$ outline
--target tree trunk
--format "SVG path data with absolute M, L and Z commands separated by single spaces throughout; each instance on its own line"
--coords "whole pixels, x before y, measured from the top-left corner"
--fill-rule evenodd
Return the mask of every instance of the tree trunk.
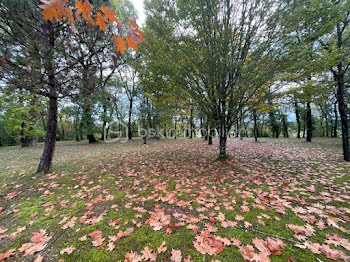
M 225 159 L 226 157 L 226 146 L 227 138 L 226 125 L 223 123 L 221 123 L 219 131 L 219 137 L 220 135 L 219 141 L 220 145 L 219 146 L 219 159 Z
M 306 108 L 304 103 L 303 118 L 303 136 L 301 137 L 305 138 L 306 128 Z
M 336 75 L 336 79 L 338 87 L 337 91 L 338 107 L 341 120 L 342 132 L 343 157 L 345 161 L 350 161 L 350 147 L 349 143 L 348 124 L 347 109 L 344 98 L 344 74 L 340 73 L 340 74 Z M 338 66 L 340 72 L 342 72 L 341 68 Z
M 284 138 L 289 138 L 288 129 L 286 118 L 283 114 L 282 118 L 283 130 Z
M 335 115 L 334 128 L 333 134 L 336 139 L 338 136 L 337 130 L 338 128 L 338 114 L 337 107 L 337 103 L 334 103 L 334 113 Z
M 106 135 L 105 134 L 106 130 L 107 131 L 106 128 L 107 123 L 106 121 L 107 109 L 105 104 L 103 104 L 103 123 L 101 136 L 101 140 L 103 141 L 105 140 L 105 136 L 106 137 L 106 139 L 108 134 L 106 133 Z
M 272 133 L 272 134 L 274 138 L 278 138 L 279 136 L 279 128 L 275 118 L 274 111 L 271 111 L 269 114 L 270 118 Z
M 193 137 L 193 110 L 191 105 L 190 110 L 190 139 L 194 138 Z
M 326 137 L 329 137 L 329 127 L 328 116 L 326 112 L 325 114 L 324 117 L 325 115 L 325 119 L 326 123 L 325 121 L 326 126 L 325 124 L 326 128 Z
M 253 110 L 254 126 L 254 132 L 253 130 L 255 142 L 259 141 L 258 140 L 258 133 L 257 118 L 257 114 L 256 110 Z
M 129 105 L 129 109 L 128 124 L 128 139 L 131 140 L 132 138 L 131 120 L 132 116 L 133 100 L 133 98 L 131 97 Z
M 213 143 L 214 130 L 210 127 L 210 126 L 209 124 L 208 135 L 208 145 L 212 145 Z
M 307 131 L 306 130 L 307 135 L 306 140 L 307 142 L 311 142 L 312 136 L 312 115 L 311 106 L 309 101 L 307 101 L 307 113 L 306 117 Z
M 51 166 L 52 161 L 54 153 L 56 140 L 57 124 L 57 110 L 58 112 L 57 98 L 55 97 L 50 97 L 49 102 L 49 113 L 48 117 L 47 130 L 45 143 L 45 147 L 37 170 L 37 173 L 45 172 L 44 173 L 48 172 Z
M 147 121 L 145 117 L 142 121 L 143 123 L 144 134 L 143 135 L 143 143 L 146 144 L 147 144 Z
M 175 121 L 175 130 L 174 139 L 177 139 L 177 121 Z
M 295 108 L 295 112 L 297 124 L 297 138 L 300 138 L 301 129 L 300 118 L 298 106 L 298 105 L 296 101 L 294 102 Z
M 87 136 L 89 143 L 89 144 L 96 143 L 98 142 L 95 137 L 94 134 L 94 122 L 92 117 L 91 106 L 89 101 L 85 101 L 84 108 L 83 117 L 84 115 L 84 123 L 86 127 L 87 132 Z

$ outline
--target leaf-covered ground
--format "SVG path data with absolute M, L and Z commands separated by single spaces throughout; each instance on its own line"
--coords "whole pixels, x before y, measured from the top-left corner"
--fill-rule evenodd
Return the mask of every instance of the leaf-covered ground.
M 341 146 L 337 139 L 316 139 L 311 145 L 297 139 L 263 139 L 258 144 L 250 140 L 229 139 L 228 146 L 229 160 L 216 161 L 218 145 L 209 146 L 200 139 L 164 140 L 150 141 L 150 145 L 142 145 L 141 139 L 123 144 L 78 145 L 73 142 L 62 142 L 57 145 L 53 171 L 49 174 L 34 176 L 33 172 L 39 159 L 42 148 L 22 149 L 18 147 L 0 149 L 0 260 L 15 261 L 155 261 L 350 261 L 350 165 L 341 161 Z

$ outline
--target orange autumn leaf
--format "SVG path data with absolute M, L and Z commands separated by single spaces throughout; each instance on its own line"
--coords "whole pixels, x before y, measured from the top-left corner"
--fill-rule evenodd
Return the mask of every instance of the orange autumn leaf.
M 138 45 L 135 41 L 134 38 L 130 37 L 126 37 L 126 41 L 127 41 L 128 48 L 131 48 L 135 50 L 138 50 Z
M 100 9 L 108 20 L 112 23 L 114 22 L 118 23 L 118 19 L 115 16 L 115 10 L 111 9 L 110 10 L 107 6 L 103 6 L 101 7 L 100 8 Z
M 11 249 L 9 250 L 4 253 L 0 253 L 0 261 L 4 260 L 15 254 L 16 249 Z
M 105 17 L 104 18 L 100 12 L 97 12 L 96 21 L 96 25 L 97 25 L 101 28 L 99 29 L 103 31 L 105 30 L 107 26 L 106 22 L 108 22 L 108 21 Z
M 123 37 L 119 37 L 115 35 L 114 34 L 113 40 L 115 48 L 115 50 L 121 53 L 122 54 L 124 54 L 126 49 L 126 45 L 125 41 Z
M 43 8 L 42 15 L 45 20 L 48 20 L 52 21 L 54 19 L 58 20 L 56 21 L 61 21 L 66 12 L 65 10 L 66 0 L 41 0 L 43 4 L 39 6 L 42 10 Z
M 91 18 L 90 15 L 93 9 L 93 8 L 89 2 L 90 1 L 86 0 L 85 1 L 84 3 L 80 1 L 76 1 L 75 6 L 75 8 L 81 12 L 84 19 L 85 19 L 90 22 Z

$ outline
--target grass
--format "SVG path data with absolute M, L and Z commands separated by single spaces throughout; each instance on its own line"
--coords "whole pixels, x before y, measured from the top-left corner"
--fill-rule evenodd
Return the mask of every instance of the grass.
M 157 261 L 169 261 L 173 249 L 180 250 L 183 258 L 190 256 L 193 261 L 245 261 L 239 249 L 231 244 L 223 252 L 212 256 L 198 252 L 192 244 L 200 232 L 185 228 L 189 224 L 195 224 L 201 230 L 208 230 L 208 224 L 215 227 L 211 234 L 222 237 L 239 239 L 244 245 L 251 244 L 254 238 L 266 239 L 267 235 L 280 237 L 286 245 L 280 256 L 270 255 L 271 261 L 317 261 L 333 261 L 325 254 L 314 254 L 308 249 L 302 249 L 294 245 L 295 241 L 300 242 L 286 225 L 311 225 L 315 232 L 304 239 L 324 245 L 328 234 L 337 234 L 343 239 L 350 240 L 350 194 L 350 165 L 342 161 L 340 139 L 315 139 L 311 144 L 295 139 L 262 139 L 257 144 L 251 139 L 229 139 L 227 147 L 228 158 L 218 161 L 218 140 L 211 147 L 200 139 L 154 140 L 145 145 L 138 139 L 124 143 L 102 143 L 91 145 L 69 141 L 57 143 L 53 166 L 50 174 L 34 175 L 43 147 L 29 148 L 12 147 L 0 148 L 0 211 L 0 229 L 7 229 L 0 237 L 0 254 L 12 248 L 18 249 L 7 261 L 26 259 L 30 261 L 40 253 L 47 261 L 57 261 L 62 258 L 66 261 L 123 261 L 126 254 L 132 250 L 139 253 L 147 246 L 155 251 L 165 240 L 167 251 L 157 255 Z M 31 239 L 31 232 L 37 232 L 43 228 L 52 238 L 43 250 L 24 258 L 18 248 Z M 148 223 L 150 212 L 163 208 L 166 215 L 170 215 L 173 231 L 169 234 L 161 230 L 154 230 Z M 107 250 L 108 236 L 113 236 L 131 227 L 135 230 L 128 236 L 120 238 L 111 252 Z M 94 247 L 88 234 L 97 230 L 101 231 L 105 239 L 103 247 Z M 65 229 L 59 223 L 64 217 L 77 217 L 73 227 Z M 219 213 L 225 214 L 225 221 L 236 221 L 238 226 L 223 228 L 218 218 Z M 313 215 L 317 221 L 323 220 L 326 228 L 320 229 L 313 223 L 305 221 L 304 215 Z M 78 220 L 91 211 L 89 218 L 103 215 L 98 222 L 85 224 Z M 59 254 L 61 250 L 70 245 L 76 248 L 72 254 Z M 329 245 L 333 249 L 350 256 L 350 251 L 340 246 Z M 14 237 L 8 236 L 25 225 L 25 229 Z M 111 226 L 109 221 L 120 219 L 120 224 Z M 335 217 L 335 225 L 327 222 L 330 217 Z M 243 216 L 244 221 L 236 220 L 237 215 Z M 245 227 L 244 222 L 252 223 L 252 227 Z M 86 235 L 87 241 L 78 240 Z M 258 218 L 264 221 L 264 225 L 258 222 Z M 200 218 L 192 223 L 191 218 Z M 15 192 L 18 196 L 8 197 Z

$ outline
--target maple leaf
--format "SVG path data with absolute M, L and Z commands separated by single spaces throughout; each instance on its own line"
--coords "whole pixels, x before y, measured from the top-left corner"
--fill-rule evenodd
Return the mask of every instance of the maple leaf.
M 287 247 L 286 246 L 286 245 L 283 241 L 279 239 L 273 238 L 268 237 L 265 242 L 265 244 L 266 246 L 273 255 L 281 255 L 281 248 Z
M 350 260 L 350 256 L 348 256 L 342 251 L 334 249 L 331 249 L 327 244 L 326 246 L 325 244 L 321 246 L 319 250 L 328 258 L 334 260 L 343 260 L 348 261 Z
M 63 229 L 71 228 L 74 227 L 75 223 L 76 223 L 77 217 L 72 217 L 70 221 L 61 227 Z
M 84 0 L 86 1 L 84 3 L 80 1 L 76 1 L 75 4 L 75 8 L 82 14 L 83 18 L 89 22 L 90 24 L 95 25 L 95 23 L 91 16 L 90 16 L 92 12 L 93 8 L 89 2 L 88 0 Z
M 138 262 L 142 260 L 142 256 L 141 256 L 137 253 L 133 251 L 130 252 L 125 255 L 125 262 Z
M 53 19 L 56 19 L 57 21 L 61 21 L 66 11 L 65 10 L 66 0 L 41 0 L 42 3 L 43 1 L 43 5 L 39 5 L 39 6 L 42 10 L 43 8 L 42 15 L 45 20 L 53 21 Z
M 127 35 L 126 39 L 128 47 L 129 48 L 131 48 L 135 50 L 136 51 L 137 51 L 139 46 L 135 41 L 133 37 L 128 37 Z
M 125 41 L 123 37 L 121 37 L 114 35 L 113 38 L 114 46 L 116 51 L 122 53 L 120 54 L 124 54 L 126 49 L 126 45 Z
M 67 253 L 69 256 L 76 248 L 72 246 L 68 246 L 70 247 L 67 247 L 61 250 L 60 253 L 62 255 L 65 253 Z
M 110 253 L 113 249 L 114 251 L 115 246 L 113 242 L 111 240 L 108 244 L 108 247 L 107 249 Z
M 45 230 L 41 230 L 38 232 L 32 232 L 32 236 L 30 240 L 32 242 L 23 244 L 19 250 L 20 252 L 24 252 L 24 256 L 28 256 L 33 254 L 42 250 L 46 247 L 46 243 L 51 239 L 51 236 L 48 236 Z
M 93 232 L 92 232 L 88 235 L 91 237 L 96 240 L 97 239 L 102 238 L 102 232 L 100 231 L 95 231 Z
M 171 256 L 171 261 L 176 262 L 181 262 L 182 259 L 181 250 L 178 250 L 172 249 Z
M 101 28 L 99 29 L 103 31 L 105 30 L 107 26 L 106 22 L 108 22 L 106 18 L 102 16 L 103 15 L 99 12 L 97 12 L 96 17 L 96 25 L 97 25 Z
M 222 241 L 209 233 L 210 232 L 205 231 L 201 231 L 201 235 L 197 236 L 195 241 L 193 241 L 193 244 L 196 250 L 200 252 L 202 254 L 207 254 L 212 255 L 221 253 L 224 249 L 224 245 L 223 245 Z
M 239 221 L 243 221 L 244 219 L 244 217 L 240 215 L 236 215 L 235 218 L 235 220 Z
M 26 226 L 19 228 L 14 232 L 9 235 L 10 238 L 13 239 L 23 232 L 26 228 Z
M 115 16 L 115 10 L 111 9 L 110 9 L 106 6 L 101 6 L 100 9 L 108 20 L 112 23 L 114 23 L 112 22 L 118 23 L 118 19 Z
M 82 237 L 78 239 L 81 241 L 86 241 L 87 240 L 87 236 L 85 235 Z
M 142 255 L 142 259 L 146 261 L 150 260 L 151 261 L 156 261 L 157 256 L 156 253 L 155 253 L 150 249 L 146 246 L 144 249 L 144 250 L 141 251 Z
M 245 245 L 243 245 L 238 247 L 241 253 L 243 258 L 250 261 L 253 259 L 256 254 L 254 252 L 254 248 L 250 245 L 243 246 Z
M 16 249 L 11 249 L 9 250 L 4 253 L 0 253 L 0 261 L 4 260 L 15 254 Z
M 166 242 L 164 240 L 163 243 L 158 247 L 157 252 L 159 254 L 166 251 L 167 249 L 167 247 L 165 247 Z

